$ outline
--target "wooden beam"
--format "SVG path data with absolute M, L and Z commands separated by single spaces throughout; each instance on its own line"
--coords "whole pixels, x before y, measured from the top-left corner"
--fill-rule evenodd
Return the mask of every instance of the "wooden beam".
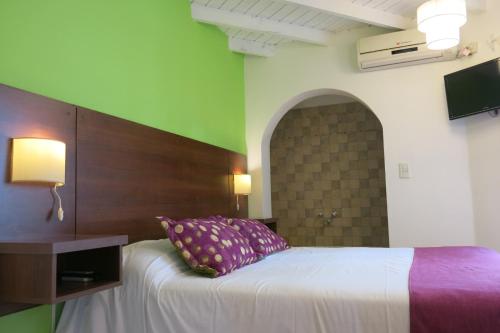
M 237 28 L 251 31 L 260 32 L 272 33 L 276 35 L 294 40 L 319 45 L 327 45 L 331 38 L 331 34 L 324 31 L 304 27 L 252 16 L 232 12 L 208 7 L 193 3 L 191 6 L 191 11 L 193 19 L 200 22 L 221 26 Z
M 414 21 L 410 18 L 359 5 L 354 4 L 350 1 L 344 0 L 281 0 L 282 2 L 295 5 L 298 5 L 312 9 L 319 10 L 327 14 L 333 15 L 352 20 L 372 25 L 390 28 L 405 29 L 411 28 L 415 26 Z
M 272 57 L 275 53 L 276 47 L 273 45 L 265 44 L 257 42 L 245 40 L 233 37 L 229 37 L 229 49 L 234 52 L 263 57 Z

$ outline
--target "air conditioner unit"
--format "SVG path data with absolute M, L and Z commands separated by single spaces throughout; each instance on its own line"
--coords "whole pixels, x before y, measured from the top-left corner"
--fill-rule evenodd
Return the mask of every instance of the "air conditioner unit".
M 357 46 L 358 50 L 358 63 L 361 71 L 372 71 L 434 62 L 445 61 L 456 59 L 457 48 L 436 51 L 427 48 L 425 35 L 417 30 L 408 30 L 398 32 L 375 36 L 360 39 Z

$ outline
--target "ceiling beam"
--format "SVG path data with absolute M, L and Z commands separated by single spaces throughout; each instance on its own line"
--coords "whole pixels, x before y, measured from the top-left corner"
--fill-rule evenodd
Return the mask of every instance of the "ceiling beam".
M 276 46 L 252 41 L 245 40 L 233 37 L 229 37 L 229 49 L 234 52 L 263 57 L 270 57 L 275 54 Z
M 319 10 L 325 13 L 360 22 L 377 26 L 390 28 L 405 29 L 411 28 L 415 26 L 414 21 L 410 18 L 359 5 L 354 4 L 350 1 L 344 0 L 281 0 L 282 2 L 290 4 L 298 5 L 312 9 Z
M 193 3 L 191 6 L 191 11 L 193 19 L 200 22 L 211 24 L 219 26 L 230 27 L 259 32 L 272 33 L 276 35 L 298 41 L 319 45 L 328 45 L 331 38 L 331 34 L 327 32 L 271 20 L 232 12 L 208 7 Z

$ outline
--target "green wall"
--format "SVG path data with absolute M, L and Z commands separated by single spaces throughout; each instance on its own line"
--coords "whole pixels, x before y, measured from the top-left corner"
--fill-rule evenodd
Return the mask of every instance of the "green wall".
M 11 333 L 49 333 L 51 330 L 51 309 L 49 305 L 45 305 L 2 317 L 0 317 L 0 332 Z
M 245 153 L 243 57 L 229 52 L 225 35 L 216 28 L 196 23 L 190 18 L 189 0 L 0 0 L 0 83 L 30 91 L 158 128 L 239 152 Z M 48 333 L 50 325 L 50 307 L 44 306 L 0 318 L 0 332 L 19 333 Z
M 189 0 L 0 0 L 0 82 L 9 85 L 134 121 L 239 152 L 245 153 L 243 56 L 229 52 L 225 35 L 215 27 L 200 24 L 191 20 Z

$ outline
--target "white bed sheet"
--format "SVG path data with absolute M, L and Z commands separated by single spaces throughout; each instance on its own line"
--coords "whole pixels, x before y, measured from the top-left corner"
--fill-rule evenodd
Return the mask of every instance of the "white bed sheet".
M 337 248 L 295 248 L 272 255 L 259 262 L 240 269 L 226 276 L 214 279 L 199 276 L 190 272 L 167 240 L 139 242 L 124 248 L 124 286 L 67 302 L 57 329 L 57 333 L 198 333 L 232 333 L 261 332 L 297 333 L 301 332 L 358 333 L 409 333 L 409 308 L 408 277 L 413 257 L 413 249 Z

